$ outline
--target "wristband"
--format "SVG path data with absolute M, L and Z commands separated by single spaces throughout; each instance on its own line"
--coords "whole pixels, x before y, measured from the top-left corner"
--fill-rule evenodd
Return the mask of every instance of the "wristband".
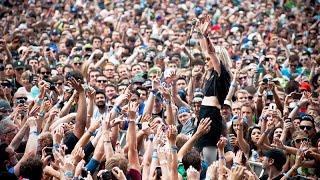
M 237 84 L 235 83 L 231 83 L 232 88 L 233 87 L 237 87 Z
M 150 92 L 152 92 L 155 97 L 156 95 L 158 91 L 159 90 L 154 89 L 156 90 L 150 90 Z
M 286 178 L 290 178 L 290 175 L 287 173 L 289 172 L 283 174 Z
M 102 142 L 106 143 L 111 143 L 111 141 L 109 140 L 106 140 Z
M 91 135 L 89 136 L 94 136 L 95 135 L 94 132 L 89 131 L 87 132 Z
M 171 152 L 176 153 L 178 152 L 178 147 L 176 146 L 172 146 L 171 148 Z

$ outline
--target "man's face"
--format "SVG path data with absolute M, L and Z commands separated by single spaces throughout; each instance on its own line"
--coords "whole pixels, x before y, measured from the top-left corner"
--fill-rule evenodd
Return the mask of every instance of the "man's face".
M 179 122 L 183 125 L 184 125 L 191 116 L 190 113 L 186 112 L 179 114 L 178 117 Z
M 252 109 L 251 108 L 246 106 L 242 106 L 241 109 L 241 113 L 242 117 L 247 117 L 245 118 L 251 119 L 253 115 Z
M 113 32 L 112 34 L 112 38 L 111 36 L 112 40 L 116 41 L 120 40 L 120 36 L 119 32 Z
M 131 74 L 133 78 L 137 73 L 141 73 L 142 71 L 141 67 L 139 66 L 141 65 L 137 65 L 133 67 L 132 68 Z
M 122 77 L 128 77 L 129 75 L 129 70 L 128 72 L 127 68 L 119 68 L 118 71 L 119 76 Z
M 101 40 L 99 39 L 95 39 L 94 38 L 92 47 L 95 49 L 100 49 L 101 45 Z
M 315 129 L 312 122 L 304 120 L 302 121 L 301 121 L 299 126 L 300 130 L 304 131 L 306 135 L 308 135 L 309 138 L 312 138 L 315 133 Z
M 100 73 L 97 71 L 93 71 L 92 73 L 91 71 L 89 78 L 90 78 L 90 82 L 96 82 L 96 80 L 98 76 Z
M 105 89 L 107 98 L 110 99 L 115 95 L 116 95 L 116 91 L 114 87 L 110 86 L 107 86 Z
M 230 116 L 231 114 L 231 108 L 229 106 L 226 105 L 222 106 L 221 111 L 222 118 L 223 117 L 225 117 L 226 118 Z
M 108 50 L 111 46 L 112 42 L 111 38 L 106 38 L 104 41 L 104 45 Z
M 96 86 L 100 89 L 105 89 L 106 85 L 107 85 L 107 81 L 108 81 L 106 77 L 104 76 L 98 76 L 96 80 Z
M 140 90 L 137 91 L 140 93 L 140 98 L 143 100 L 141 101 L 146 101 L 147 99 L 147 91 L 143 90 L 138 89 Z
M 237 97 L 237 101 L 242 103 L 247 101 L 248 99 L 248 94 L 244 93 L 238 93 Z
M 104 95 L 102 94 L 97 94 L 95 98 L 95 102 L 98 107 L 100 107 L 105 106 L 106 100 Z
M 14 70 L 12 65 L 10 64 L 9 64 L 5 66 L 5 75 L 8 76 L 12 76 L 14 74 Z
M 176 83 L 177 90 L 178 89 L 185 89 L 187 85 L 185 80 L 181 79 L 179 79 Z
M 295 72 L 298 65 L 298 62 L 296 61 L 292 62 L 291 63 L 290 61 L 289 66 L 291 72 Z
M 265 169 L 269 169 L 270 165 L 270 159 L 268 157 L 264 156 L 262 162 L 262 167 Z
M 37 69 L 39 64 L 37 60 L 33 60 L 33 59 L 29 61 L 29 65 L 33 67 L 31 68 L 34 68 L 36 70 Z
M 114 76 L 115 71 L 114 66 L 110 65 L 106 65 L 108 66 L 105 66 L 105 68 L 103 72 L 106 77 L 109 78 L 113 78 Z

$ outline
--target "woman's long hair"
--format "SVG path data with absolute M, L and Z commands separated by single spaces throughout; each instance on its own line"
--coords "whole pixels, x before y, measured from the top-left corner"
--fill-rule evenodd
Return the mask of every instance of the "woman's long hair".
M 232 62 L 228 53 L 228 52 L 225 47 L 219 46 L 214 46 L 216 56 L 220 63 L 224 66 L 228 73 L 231 79 L 232 79 L 232 75 L 231 70 L 230 70 L 232 66 Z

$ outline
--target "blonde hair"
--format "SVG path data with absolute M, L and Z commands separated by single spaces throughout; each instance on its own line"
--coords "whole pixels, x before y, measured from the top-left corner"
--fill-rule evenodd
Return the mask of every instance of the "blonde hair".
M 232 74 L 230 68 L 231 70 L 232 65 L 232 62 L 228 53 L 228 52 L 225 47 L 219 46 L 214 46 L 216 56 L 220 63 L 222 63 L 226 69 L 232 79 Z

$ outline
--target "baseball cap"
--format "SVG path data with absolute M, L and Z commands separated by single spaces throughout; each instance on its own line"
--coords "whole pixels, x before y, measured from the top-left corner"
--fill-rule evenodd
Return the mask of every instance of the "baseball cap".
M 225 106 L 229 106 L 231 109 L 232 105 L 232 102 L 229 100 L 224 100 L 223 106 L 224 105 Z
M 311 85 L 309 83 L 305 82 L 301 82 L 299 87 L 300 91 L 309 91 L 310 93 L 311 89 Z
M 14 70 L 15 69 L 20 69 L 25 67 L 25 63 L 22 61 L 17 61 L 13 63 Z

